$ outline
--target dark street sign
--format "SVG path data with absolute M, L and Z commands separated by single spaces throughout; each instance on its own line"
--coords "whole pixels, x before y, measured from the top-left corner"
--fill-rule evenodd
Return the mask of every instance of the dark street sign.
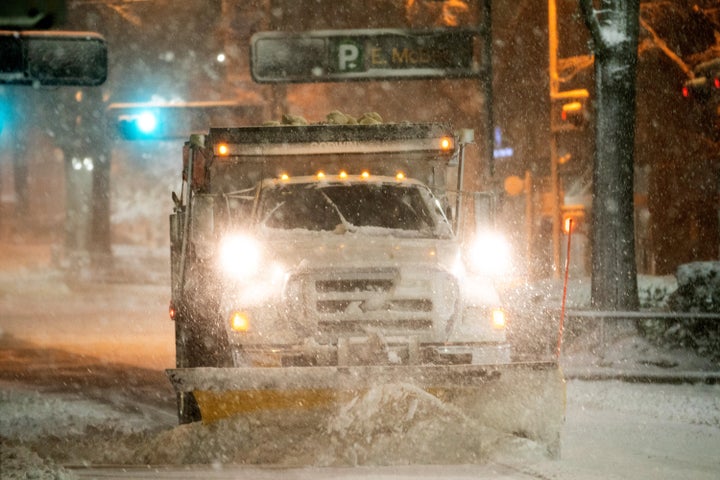
M 103 84 L 107 77 L 107 48 L 105 40 L 100 34 L 89 32 L 38 31 L 0 31 L 0 84 L 51 86 L 97 86 Z
M 481 68 L 479 32 L 472 30 L 451 30 L 415 31 L 383 29 L 379 30 L 354 30 L 312 31 L 301 33 L 263 32 L 255 34 L 251 40 L 251 70 L 254 81 L 264 83 L 305 82 L 323 82 L 353 80 L 427 78 L 448 78 L 479 77 L 483 73 Z

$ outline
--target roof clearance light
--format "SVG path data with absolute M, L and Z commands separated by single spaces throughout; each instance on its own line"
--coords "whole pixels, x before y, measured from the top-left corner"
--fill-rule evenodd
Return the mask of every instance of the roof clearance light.
M 405 179 L 405 175 L 404 173 L 400 171 L 401 172 L 397 172 L 396 176 L 396 180 L 401 181 Z
M 227 156 L 229 153 L 229 146 L 226 144 L 219 144 L 217 148 L 218 154 L 222 156 Z
M 324 179 L 325 177 L 325 173 L 322 171 L 318 171 L 316 175 L 318 179 Z
M 440 146 L 441 150 L 447 151 L 452 149 L 453 147 L 453 140 L 451 137 L 445 136 L 440 139 Z
M 364 179 L 368 179 L 370 176 L 369 172 L 367 171 L 362 171 L 361 176 Z
M 338 176 L 342 179 L 346 179 L 348 175 L 346 171 L 343 170 L 342 172 L 341 170 Z
M 283 173 L 282 175 L 281 173 L 280 179 L 284 181 L 288 181 L 290 177 L 289 176 L 287 173 Z

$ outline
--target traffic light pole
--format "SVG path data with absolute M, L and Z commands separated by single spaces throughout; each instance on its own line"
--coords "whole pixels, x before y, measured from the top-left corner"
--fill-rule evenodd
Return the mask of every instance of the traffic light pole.
M 550 131 L 551 192 L 552 240 L 553 261 L 552 266 L 553 276 L 558 279 L 560 275 L 560 231 L 561 227 L 560 212 L 560 196 L 557 147 L 558 133 L 552 125 L 553 103 L 559 92 L 559 78 L 557 70 L 558 37 L 557 26 L 557 13 L 556 0 L 548 0 L 549 59 L 550 111 L 551 126 Z
M 494 179 L 495 168 L 494 163 L 494 128 L 492 72 L 492 17 L 491 0 L 483 0 L 482 13 L 483 22 L 481 29 L 483 41 L 482 68 L 484 73 L 482 79 L 483 85 L 485 128 L 485 133 L 484 137 L 486 144 L 485 146 L 489 177 L 492 183 Z

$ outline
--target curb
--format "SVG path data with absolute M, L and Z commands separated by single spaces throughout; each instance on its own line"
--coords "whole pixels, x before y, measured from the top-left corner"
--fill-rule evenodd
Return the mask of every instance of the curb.
M 697 384 L 701 383 L 711 385 L 720 384 L 720 371 L 688 371 L 666 372 L 642 371 L 617 370 L 603 369 L 570 369 L 564 368 L 563 372 L 566 379 L 574 380 L 597 381 L 602 381 L 617 380 L 632 383 L 678 384 L 682 384 L 686 383 Z

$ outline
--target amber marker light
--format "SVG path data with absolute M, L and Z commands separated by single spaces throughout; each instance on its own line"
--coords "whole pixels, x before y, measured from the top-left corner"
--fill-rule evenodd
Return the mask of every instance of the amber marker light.
M 237 311 L 233 312 L 230 318 L 230 324 L 232 329 L 237 332 L 244 332 L 249 330 L 249 321 L 248 316 L 243 312 Z
M 318 171 L 316 175 L 317 178 L 320 179 L 320 180 L 325 178 L 325 173 L 322 171 Z
M 289 176 L 287 173 L 282 173 L 280 177 L 281 180 L 285 181 L 289 180 L 290 177 Z
M 497 329 L 501 329 L 505 328 L 506 323 L 505 312 L 501 309 L 497 308 L 492 310 L 492 323 L 493 327 Z
M 361 178 L 366 179 L 368 179 L 370 177 L 370 173 L 367 171 L 362 171 L 361 176 Z
M 348 175 L 347 172 L 341 170 L 338 176 L 342 179 L 346 179 Z
M 222 156 L 227 156 L 229 153 L 229 147 L 228 145 L 223 143 L 224 144 L 219 144 L 217 147 L 218 154 Z
M 445 136 L 440 139 L 440 146 L 441 150 L 446 151 L 451 150 L 453 147 L 453 140 L 451 137 Z
M 396 180 L 401 181 L 405 179 L 406 178 L 404 173 L 402 172 L 397 172 L 396 176 Z

